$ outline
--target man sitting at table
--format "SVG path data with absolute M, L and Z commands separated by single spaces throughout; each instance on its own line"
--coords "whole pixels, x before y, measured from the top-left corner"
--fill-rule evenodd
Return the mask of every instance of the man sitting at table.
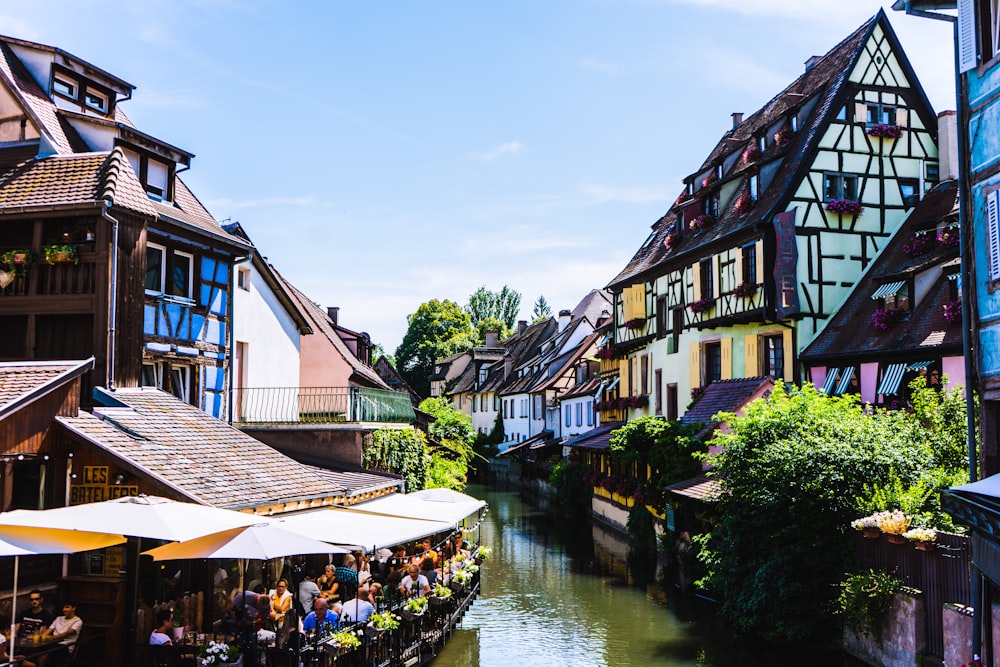
M 236 594 L 233 598 L 230 610 L 230 615 L 226 623 L 227 629 L 236 635 L 241 629 L 250 628 L 259 629 L 259 625 L 264 619 L 268 618 L 271 607 L 271 599 L 265 594 L 247 590 Z
M 317 598 L 314 602 L 314 611 L 310 612 L 303 620 L 303 632 L 308 635 L 318 634 L 321 635 L 337 629 L 339 619 L 338 614 L 330 609 L 328 601 L 323 598 Z
M 170 645 L 173 643 L 172 638 L 172 633 L 174 626 L 172 619 L 172 612 L 168 609 L 162 609 L 156 615 L 156 626 L 149 636 L 149 645 Z
M 18 639 L 26 639 L 36 634 L 40 634 L 50 626 L 54 619 L 54 615 L 43 607 L 44 597 L 40 590 L 35 589 L 29 592 L 29 608 L 21 611 L 16 617 L 15 633 Z
M 375 607 L 368 601 L 369 595 L 369 587 L 366 585 L 361 585 L 358 589 L 355 598 L 343 604 L 341 610 L 340 615 L 341 621 L 346 623 L 361 622 L 359 623 L 367 622 L 372 614 L 375 613 Z
M 399 591 L 405 598 L 414 595 L 421 597 L 429 593 L 430 589 L 429 583 L 426 577 L 420 573 L 418 565 L 409 565 L 407 568 L 407 574 L 401 581 L 399 585 Z
M 59 642 L 54 650 L 37 655 L 37 663 L 26 660 L 22 663 L 25 667 L 52 667 L 66 664 L 70 657 L 70 652 L 79 638 L 83 625 L 82 619 L 76 615 L 76 605 L 68 601 L 63 604 L 63 615 L 56 618 L 42 635 L 41 642 Z

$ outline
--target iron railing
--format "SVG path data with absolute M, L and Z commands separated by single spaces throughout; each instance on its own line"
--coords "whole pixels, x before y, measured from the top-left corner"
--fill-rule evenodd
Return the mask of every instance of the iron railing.
M 359 387 L 279 387 L 275 388 L 240 388 L 232 390 L 233 421 L 242 424 L 276 423 L 281 424 L 313 424 L 370 422 L 375 423 L 410 423 L 416 418 L 408 393 Z

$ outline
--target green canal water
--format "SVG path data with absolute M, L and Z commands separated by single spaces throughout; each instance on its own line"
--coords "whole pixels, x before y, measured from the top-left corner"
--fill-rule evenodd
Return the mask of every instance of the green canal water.
M 515 491 L 473 486 L 467 492 L 488 501 L 491 509 L 479 529 L 482 543 L 492 548 L 492 555 L 483 568 L 481 593 L 446 647 L 433 662 L 431 667 L 526 667 L 543 666 L 590 667 L 646 667 L 811 665 L 845 667 L 861 664 L 841 655 L 806 650 L 804 655 L 775 655 L 733 640 L 717 615 L 715 604 L 683 594 L 661 580 L 640 581 L 625 566 L 627 548 L 617 536 L 587 522 L 570 522 L 566 517 L 534 506 Z

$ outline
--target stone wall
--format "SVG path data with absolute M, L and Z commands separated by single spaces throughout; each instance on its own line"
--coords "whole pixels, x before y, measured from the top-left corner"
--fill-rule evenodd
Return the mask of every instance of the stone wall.
M 852 655 L 870 664 L 885 667 L 910 667 L 920 664 L 919 660 L 926 648 L 925 625 L 925 609 L 922 592 L 904 588 L 895 595 L 891 608 L 881 630 L 880 639 L 868 633 L 861 633 L 846 627 L 844 633 L 844 649 Z M 946 661 L 946 665 L 953 664 Z

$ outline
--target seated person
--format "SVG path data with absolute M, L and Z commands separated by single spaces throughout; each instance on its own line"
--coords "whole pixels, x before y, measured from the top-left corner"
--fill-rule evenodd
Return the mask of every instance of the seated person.
M 6 665 L 10 660 L 8 649 L 7 636 L 2 632 L 0 632 L 0 665 Z M 5 628 L 10 629 L 10 618 L 5 616 L 0 616 L 0 629 Z M 20 665 L 24 657 L 23 655 L 15 656 L 15 665 Z
M 271 600 L 267 595 L 247 590 L 236 594 L 233 598 L 228 617 L 225 624 L 227 630 L 236 635 L 240 629 L 247 628 L 259 629 L 264 619 L 269 617 L 271 606 Z
M 316 576 L 314 570 L 308 570 L 298 588 L 298 596 L 300 608 L 302 613 L 307 614 L 313 609 L 313 603 L 316 598 L 321 597 L 322 593 L 315 580 Z
M 357 594 L 355 598 L 343 604 L 341 609 L 340 620 L 346 623 L 364 623 L 368 621 L 371 615 L 375 613 L 375 607 L 368 601 L 369 593 L 369 588 L 365 584 L 358 587 Z
M 321 596 L 328 601 L 336 601 L 340 599 L 339 592 L 339 584 L 336 578 L 335 568 L 332 564 L 328 564 L 324 570 L 324 574 L 319 577 L 316 582 L 321 591 Z
M 317 598 L 314 602 L 314 611 L 310 612 L 304 619 L 302 629 L 306 635 L 324 634 L 333 631 L 337 630 L 339 617 L 337 613 L 329 609 L 329 604 L 327 600 L 323 598 Z
M 279 627 L 283 620 L 286 613 L 291 610 L 292 602 L 292 595 L 288 588 L 288 582 L 284 579 L 280 579 L 277 584 L 276 588 L 270 597 L 271 603 L 270 619 Z
M 424 576 L 427 580 L 429 585 L 432 586 L 437 583 L 439 578 L 435 562 L 432 558 L 429 557 L 424 559 L 420 565 L 420 574 Z
M 69 660 L 71 648 L 75 645 L 79 638 L 83 625 L 82 619 L 76 615 L 76 605 L 68 601 L 63 604 L 63 615 L 55 618 L 52 623 L 42 634 L 42 642 L 57 641 L 58 645 L 55 650 L 38 655 L 37 667 L 53 667 L 57 665 L 64 665 Z M 33 667 L 37 664 L 27 660 L 22 664 L 26 667 Z
M 427 538 L 417 543 L 418 552 L 413 562 L 419 565 L 421 565 L 425 559 L 430 558 L 435 563 L 437 562 L 438 554 L 432 547 L 431 539 Z
M 409 565 L 407 569 L 407 574 L 401 581 L 399 585 L 399 591 L 405 597 L 415 596 L 422 597 L 430 591 L 430 586 L 426 577 L 420 574 L 418 565 Z
M 371 569 L 369 557 L 364 554 L 360 554 L 358 558 L 358 567 L 357 571 L 359 584 L 367 582 L 372 579 Z
M 352 599 L 355 595 L 359 580 L 356 561 L 355 557 L 351 553 L 344 556 L 343 563 L 335 568 L 335 575 L 338 586 L 338 592 L 342 599 Z
M 172 645 L 173 641 L 173 637 L 172 633 L 174 626 L 172 619 L 172 615 L 170 609 L 162 609 L 157 613 L 155 618 L 156 626 L 151 633 L 149 639 L 149 644 L 154 646 L 163 645 Z
M 50 626 L 54 619 L 54 615 L 44 608 L 44 596 L 40 590 L 35 589 L 29 592 L 29 607 L 17 614 L 15 630 L 17 639 L 23 639 L 43 632 Z

